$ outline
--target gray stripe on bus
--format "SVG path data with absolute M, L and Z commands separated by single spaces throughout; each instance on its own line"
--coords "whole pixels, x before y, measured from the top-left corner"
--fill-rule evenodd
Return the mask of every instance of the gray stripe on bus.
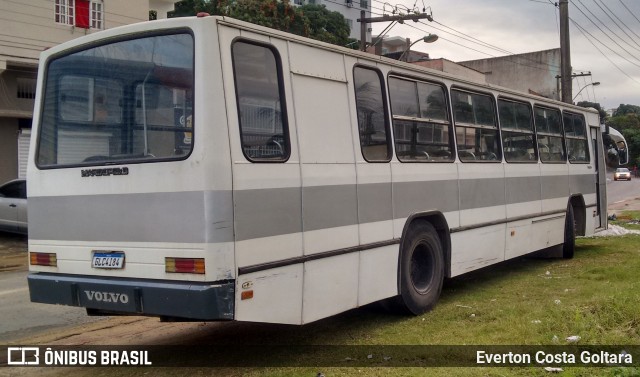
M 445 212 L 495 206 L 505 204 L 516 204 L 540 199 L 568 198 L 569 193 L 595 194 L 595 178 L 590 174 L 569 179 L 565 176 L 555 176 L 483 179 L 475 180 L 383 183 L 359 185 L 348 185 L 247 190 L 233 192 L 226 191 L 155 193 L 50 197 L 31 197 L 29 209 L 30 238 L 44 240 L 67 240 L 71 234 L 78 241 L 148 242 L 202 243 L 238 241 L 303 232 L 308 231 L 404 218 L 418 211 L 436 209 Z M 232 225 L 235 203 L 235 229 Z M 204 213 L 203 208 L 209 208 L 209 213 Z
M 30 239 L 51 240 L 103 241 L 200 243 L 209 242 L 226 242 L 233 241 L 233 214 L 232 195 L 230 191 L 212 191 L 208 192 L 171 192 L 107 195 L 86 195 L 43 197 L 30 197 L 28 209 L 29 235 Z M 211 208 L 216 210 L 205 214 L 203 208 Z

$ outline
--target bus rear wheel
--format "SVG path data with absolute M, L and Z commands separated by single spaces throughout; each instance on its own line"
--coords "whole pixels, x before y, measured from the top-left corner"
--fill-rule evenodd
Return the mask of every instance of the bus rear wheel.
M 412 225 L 405 237 L 401 251 L 399 271 L 400 303 L 405 312 L 417 315 L 433 309 L 441 293 L 444 276 L 444 260 L 441 241 L 434 227 L 428 222 L 420 221 Z
M 576 228 L 573 206 L 569 203 L 567 210 L 565 221 L 563 251 L 562 255 L 564 259 L 569 259 L 573 258 L 575 250 L 575 246 Z

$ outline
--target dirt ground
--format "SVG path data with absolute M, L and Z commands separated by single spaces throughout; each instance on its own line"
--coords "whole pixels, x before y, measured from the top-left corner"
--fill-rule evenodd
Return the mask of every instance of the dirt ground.
M 618 216 L 621 212 L 626 211 L 640 211 L 640 196 L 634 198 L 625 200 L 621 202 L 615 203 L 610 203 L 608 206 L 609 211 L 609 215 L 615 214 Z
M 9 234 L 0 232 L 0 272 L 11 271 L 26 271 L 28 266 L 27 241 L 27 236 Z

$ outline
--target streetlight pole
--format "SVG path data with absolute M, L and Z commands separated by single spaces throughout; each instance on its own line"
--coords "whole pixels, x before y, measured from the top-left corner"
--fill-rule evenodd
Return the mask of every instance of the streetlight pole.
M 439 37 L 435 34 L 428 34 L 428 35 L 411 43 L 403 52 L 398 59 L 400 61 L 406 61 L 402 59 L 410 50 L 412 46 L 421 41 L 425 42 L 426 43 L 431 43 L 435 42 L 438 38 Z
M 572 102 L 574 101 L 581 92 L 581 91 L 590 86 L 596 86 L 600 85 L 600 82 L 592 82 L 594 83 L 590 83 L 581 88 L 577 94 L 573 97 Z

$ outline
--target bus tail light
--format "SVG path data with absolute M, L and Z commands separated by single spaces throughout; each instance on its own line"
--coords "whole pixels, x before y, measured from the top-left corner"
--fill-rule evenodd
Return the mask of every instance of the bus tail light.
M 181 258 L 165 257 L 165 272 L 172 273 L 184 273 L 205 274 L 205 267 L 204 258 Z
M 30 264 L 33 265 L 49 266 L 53 267 L 57 267 L 57 257 L 55 253 L 48 253 L 30 252 Z

